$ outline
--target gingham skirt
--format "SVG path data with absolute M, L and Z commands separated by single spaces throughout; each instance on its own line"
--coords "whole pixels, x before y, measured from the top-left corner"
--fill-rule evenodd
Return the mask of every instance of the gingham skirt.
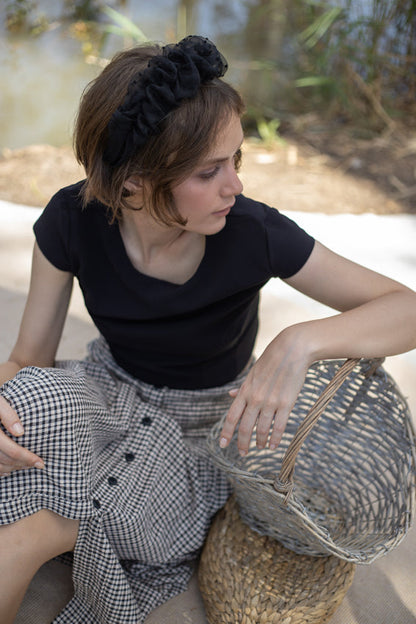
M 0 524 L 8 524 L 45 508 L 65 517 L 80 520 L 79 534 L 73 556 L 74 597 L 55 620 L 55 624 L 139 624 L 156 607 L 185 589 L 192 572 L 192 565 L 203 543 L 212 518 L 229 496 L 229 486 L 226 479 L 211 463 L 203 451 L 204 437 L 230 404 L 229 390 L 241 382 L 244 374 L 232 383 L 221 387 L 195 391 L 158 388 L 134 379 L 115 363 L 104 340 L 100 338 L 90 344 L 87 360 L 58 362 L 56 368 L 44 369 L 29 367 L 21 370 L 16 377 L 2 386 L 1 393 L 17 411 L 26 429 L 20 443 L 41 456 L 45 462 L 45 470 L 18 471 L 0 479 Z

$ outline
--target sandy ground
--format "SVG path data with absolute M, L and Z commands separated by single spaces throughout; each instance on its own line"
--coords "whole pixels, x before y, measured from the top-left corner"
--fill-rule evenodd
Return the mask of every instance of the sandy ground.
M 393 190 L 387 194 L 381 187 L 375 171 L 370 171 L 364 176 L 364 168 L 355 166 L 361 160 L 346 156 L 336 158 L 309 146 L 288 139 L 268 149 L 252 140 L 246 141 L 243 152 L 242 178 L 246 195 L 282 209 L 312 212 L 359 214 L 369 212 L 380 214 L 395 214 L 414 211 L 408 196 L 405 202 L 399 193 Z M 57 189 L 83 178 L 83 169 L 76 163 L 71 147 L 67 146 L 58 148 L 47 145 L 35 145 L 12 151 L 6 149 L 0 159 L 0 199 L 28 205 L 42 207 Z M 404 166 L 404 159 L 390 160 L 391 166 Z M 416 146 L 414 156 L 415 180 L 416 184 Z M 412 156 L 414 148 L 408 147 Z M 386 156 L 380 162 L 386 161 Z

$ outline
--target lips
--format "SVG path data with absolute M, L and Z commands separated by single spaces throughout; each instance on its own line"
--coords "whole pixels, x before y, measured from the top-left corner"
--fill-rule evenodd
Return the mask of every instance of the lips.
M 223 209 L 219 211 L 214 211 L 216 212 L 212 213 L 218 216 L 226 216 L 230 211 L 235 202 L 232 203 L 232 204 Z
M 222 209 L 224 210 L 214 212 L 213 214 L 217 216 L 225 216 L 229 214 L 230 210 L 230 208 L 229 208 Z

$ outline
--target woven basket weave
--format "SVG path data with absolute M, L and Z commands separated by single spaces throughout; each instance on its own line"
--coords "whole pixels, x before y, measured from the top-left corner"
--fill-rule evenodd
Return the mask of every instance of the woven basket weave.
M 198 570 L 198 578 L 208 620 L 212 624 L 323 624 L 328 621 L 342 601 L 353 579 L 355 566 L 334 556 L 318 557 L 297 554 L 285 548 L 277 541 L 253 531 L 241 521 L 236 503 L 233 496 L 215 518 L 204 547 Z
M 406 534 L 412 522 L 416 479 L 415 438 L 408 406 L 393 380 L 380 365 L 381 361 L 355 360 L 318 362 L 311 366 L 279 447 L 274 451 L 256 448 L 254 432 L 248 454 L 243 458 L 239 457 L 235 434 L 228 448 L 220 449 L 218 442 L 225 416 L 212 430 L 208 440 L 208 450 L 214 462 L 228 474 L 237 497 L 242 519 L 259 533 L 271 536 L 296 553 L 318 556 L 332 554 L 354 563 L 370 563 L 399 544 Z

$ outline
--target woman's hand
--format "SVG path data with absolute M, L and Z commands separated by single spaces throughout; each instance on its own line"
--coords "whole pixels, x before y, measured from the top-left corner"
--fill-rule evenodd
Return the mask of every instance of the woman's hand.
M 269 446 L 273 449 L 277 447 L 284 432 L 288 418 L 303 384 L 309 366 L 311 362 L 304 349 L 297 347 L 298 341 L 288 335 L 293 333 L 286 330 L 270 343 L 262 355 L 254 365 L 240 388 L 232 391 L 231 396 L 235 397 L 227 415 L 220 437 L 220 447 L 228 445 L 239 422 L 237 449 L 243 457 L 248 451 L 250 440 L 255 426 L 257 448 L 265 448 L 271 431 Z
M 0 385 L 13 378 L 21 368 L 30 365 L 42 367 L 53 366 L 68 309 L 72 289 L 73 277 L 71 273 L 59 270 L 49 262 L 35 243 L 33 254 L 30 288 L 17 341 L 7 362 L 0 365 Z M 34 467 L 43 468 L 44 464 L 42 459 L 13 440 L 0 427 L 0 476 L 15 470 Z M 23 435 L 24 431 L 18 416 L 6 400 L 0 396 L 0 423 L 8 433 L 17 438 Z
M 322 359 L 383 357 L 404 352 L 416 347 L 416 293 L 399 283 L 363 267 L 340 256 L 316 242 L 308 261 L 295 275 L 285 280 L 288 284 L 304 294 L 340 312 L 326 318 L 307 321 L 293 325 L 282 332 L 271 342 L 250 372 L 241 387 L 233 392 L 234 400 L 227 415 L 220 439 L 220 446 L 224 447 L 228 445 L 239 422 L 238 447 L 242 455 L 247 453 L 253 429 L 256 425 L 257 445 L 261 448 L 265 446 L 271 429 L 270 447 L 274 449 L 280 441 L 291 410 L 302 387 L 308 368 L 314 361 Z
M 2 431 L 0 431 L 0 476 L 5 476 L 16 470 L 28 468 L 44 468 L 44 463 L 42 459 L 33 453 L 18 444 Z M 20 437 L 24 432 L 23 427 L 16 413 L 5 399 L 0 396 L 0 421 L 6 430 L 14 437 Z

